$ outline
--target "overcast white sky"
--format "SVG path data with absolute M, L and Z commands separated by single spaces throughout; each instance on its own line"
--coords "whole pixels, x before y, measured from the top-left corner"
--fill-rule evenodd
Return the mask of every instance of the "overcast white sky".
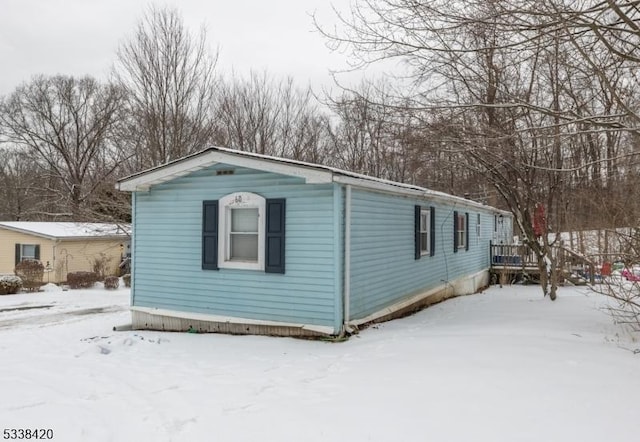
M 266 70 L 275 75 L 292 75 L 300 85 L 326 86 L 332 84 L 329 69 L 340 69 L 346 66 L 344 57 L 327 49 L 324 40 L 314 29 L 310 13 L 316 10 L 322 22 L 331 23 L 332 17 L 329 0 L 134 0 L 0 0 L 0 96 L 12 92 L 14 88 L 37 74 L 51 74 L 92 75 L 105 79 L 113 63 L 118 45 L 132 33 L 144 10 L 151 4 L 175 6 L 181 13 L 187 25 L 195 34 L 204 23 L 212 50 L 218 45 L 220 49 L 219 67 L 228 72 L 248 73 L 250 69 Z M 336 3 L 346 4 L 347 0 L 336 0 Z

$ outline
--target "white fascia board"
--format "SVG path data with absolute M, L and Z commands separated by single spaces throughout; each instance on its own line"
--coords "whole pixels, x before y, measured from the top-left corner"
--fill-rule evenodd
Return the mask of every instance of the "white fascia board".
M 206 314 L 148 307 L 135 306 L 131 306 L 130 310 L 148 314 L 178 318 L 196 320 L 206 322 L 215 322 L 237 324 L 257 325 L 262 326 L 287 327 L 304 329 L 328 335 L 336 333 L 333 327 L 296 323 L 280 322 L 276 321 L 263 320 Z
M 501 213 L 509 213 L 483 204 L 446 194 L 425 189 L 421 190 L 394 184 L 382 181 L 372 180 L 340 175 L 334 175 L 334 181 L 341 184 L 346 184 L 365 189 L 385 193 L 426 199 L 451 205 L 459 206 Z
M 289 176 L 304 178 L 306 183 L 313 184 L 327 184 L 332 182 L 333 172 L 326 170 L 321 170 L 316 168 L 299 165 L 289 164 L 275 160 L 259 158 L 253 158 L 246 156 L 241 156 L 224 152 L 215 151 L 211 153 L 215 159 L 215 162 L 227 164 L 284 175 Z
M 151 186 L 163 183 L 188 174 L 220 163 L 291 176 L 303 178 L 306 183 L 332 183 L 332 172 L 301 166 L 272 161 L 268 159 L 254 158 L 218 151 L 211 151 L 202 155 L 198 155 L 172 164 L 149 171 L 117 183 L 117 189 L 123 191 L 147 191 Z
M 58 238 L 55 236 L 49 235 L 42 233 L 15 227 L 11 226 L 4 225 L 0 225 L 0 229 L 4 229 L 8 230 L 27 235 L 43 238 L 50 240 L 55 240 Z
M 338 183 L 371 190 L 387 193 L 398 194 L 407 196 L 420 197 L 424 195 L 424 191 L 416 189 L 405 188 L 381 181 L 370 180 L 348 176 L 336 175 L 333 180 Z
M 161 167 L 128 179 L 121 181 L 116 184 L 118 190 L 125 191 L 147 191 L 151 186 L 169 181 L 175 178 L 186 175 L 194 171 L 208 167 L 216 163 L 210 160 L 209 155 L 205 156 L 196 156 L 174 164 Z

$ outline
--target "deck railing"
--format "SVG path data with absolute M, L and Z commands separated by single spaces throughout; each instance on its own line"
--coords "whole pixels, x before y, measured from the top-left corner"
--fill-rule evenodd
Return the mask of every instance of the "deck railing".
M 538 264 L 537 257 L 527 245 L 516 245 L 490 244 L 491 262 L 491 267 L 499 269 L 538 269 Z M 572 267 L 578 265 L 586 269 L 592 284 L 594 281 L 595 267 L 593 262 L 586 257 L 561 246 L 555 246 L 552 251 L 557 260 L 559 267 L 569 275 L 572 271 Z
M 491 262 L 492 266 L 509 267 L 517 267 L 524 268 L 537 267 L 537 260 L 535 255 L 530 248 L 524 245 L 517 245 L 491 244 L 490 250 L 491 254 Z

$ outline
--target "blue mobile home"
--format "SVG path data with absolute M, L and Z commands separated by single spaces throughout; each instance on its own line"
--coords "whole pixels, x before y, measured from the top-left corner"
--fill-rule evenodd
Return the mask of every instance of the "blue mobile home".
M 133 193 L 132 324 L 134 328 L 284 335 L 339 335 L 363 324 L 395 317 L 411 309 L 457 295 L 473 293 L 488 283 L 491 240 L 507 240 L 512 232 L 511 214 L 476 202 L 411 185 L 382 180 L 329 167 L 220 148 L 210 148 L 196 154 L 120 180 L 117 188 Z

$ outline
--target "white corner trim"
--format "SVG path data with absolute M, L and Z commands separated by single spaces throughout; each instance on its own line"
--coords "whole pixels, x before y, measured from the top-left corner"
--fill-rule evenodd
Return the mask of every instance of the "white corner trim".
M 267 326 L 299 328 L 324 334 L 331 335 L 335 333 L 334 327 L 294 323 L 272 321 L 216 315 L 188 312 L 155 308 L 135 306 L 131 306 L 130 311 L 140 312 L 152 315 L 164 316 L 185 319 L 189 319 L 198 321 L 213 322 Z

